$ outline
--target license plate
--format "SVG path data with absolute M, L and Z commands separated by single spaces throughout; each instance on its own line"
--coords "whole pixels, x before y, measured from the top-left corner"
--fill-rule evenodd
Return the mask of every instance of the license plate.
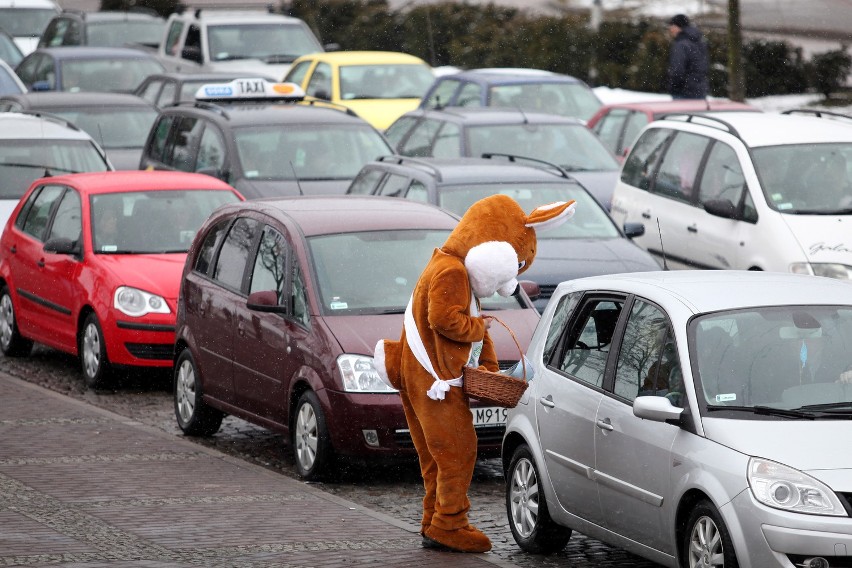
M 475 407 L 470 409 L 473 414 L 473 420 L 474 426 L 488 426 L 505 425 L 506 423 L 508 409 L 500 407 Z

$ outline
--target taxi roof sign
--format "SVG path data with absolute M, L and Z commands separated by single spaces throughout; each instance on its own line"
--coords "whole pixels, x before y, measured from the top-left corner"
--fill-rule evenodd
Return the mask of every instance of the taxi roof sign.
M 304 91 L 296 83 L 273 83 L 261 78 L 243 78 L 224 83 L 212 83 L 203 85 L 196 91 L 195 98 L 199 101 L 229 101 L 250 100 L 254 101 L 263 100 L 291 100 L 298 101 L 304 99 L 305 95 Z

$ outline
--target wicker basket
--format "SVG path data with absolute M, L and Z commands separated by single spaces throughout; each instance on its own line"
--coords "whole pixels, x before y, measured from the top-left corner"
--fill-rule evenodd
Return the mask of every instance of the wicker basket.
M 528 386 L 526 379 L 526 369 L 522 350 L 514 334 L 506 324 L 497 318 L 491 317 L 506 328 L 518 348 L 523 371 L 523 380 L 508 375 L 465 366 L 463 372 L 463 390 L 468 396 L 486 404 L 509 408 L 515 407 Z

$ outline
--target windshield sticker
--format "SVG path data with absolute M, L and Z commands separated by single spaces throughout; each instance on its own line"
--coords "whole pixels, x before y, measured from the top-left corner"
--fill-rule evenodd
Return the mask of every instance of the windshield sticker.
M 852 253 L 852 249 L 841 243 L 830 245 L 823 242 L 813 243 L 809 248 L 809 251 L 811 255 L 821 252 L 831 252 L 848 253 Z
M 783 199 L 783 195 L 779 193 L 775 193 L 771 195 L 772 200 L 778 202 L 776 201 L 780 201 Z
M 105 245 L 101 246 L 101 251 L 104 252 L 114 252 L 118 250 L 118 249 L 117 245 Z
M 779 210 L 788 210 L 793 208 L 793 204 L 788 202 L 789 203 L 779 203 L 777 206 Z
M 735 393 L 728 394 L 719 394 L 715 396 L 715 402 L 726 402 L 735 401 L 737 397 Z
M 335 310 L 348 309 L 348 303 L 340 301 L 335 300 L 330 303 L 330 309 Z

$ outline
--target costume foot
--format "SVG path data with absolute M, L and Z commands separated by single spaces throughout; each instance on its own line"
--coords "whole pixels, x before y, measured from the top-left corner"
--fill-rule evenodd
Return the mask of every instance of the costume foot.
M 436 550 L 451 551 L 453 550 L 432 539 L 426 536 L 425 533 L 421 532 L 421 538 L 422 536 L 421 544 L 423 548 L 431 549 Z
M 481 553 L 491 550 L 491 543 L 488 537 L 483 533 L 471 525 L 455 530 L 444 530 L 432 525 L 426 531 L 424 535 L 425 539 L 429 539 L 453 551 Z

